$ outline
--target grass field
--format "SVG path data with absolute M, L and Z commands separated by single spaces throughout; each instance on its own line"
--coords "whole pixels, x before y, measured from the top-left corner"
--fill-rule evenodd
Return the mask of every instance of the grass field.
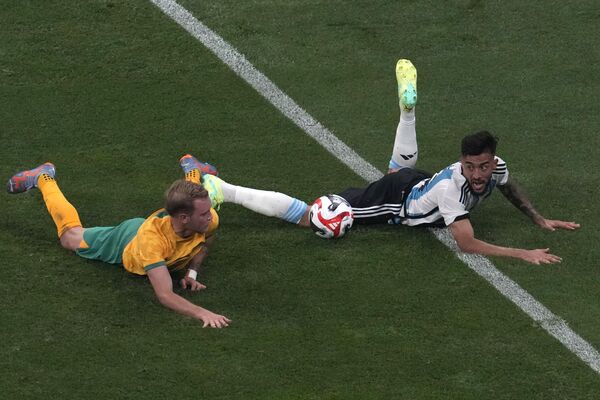
M 128 276 L 121 268 L 83 260 L 61 249 L 39 193 L 0 196 L 4 211 L 0 221 L 0 245 L 5 265 L 0 271 L 0 399 L 172 399 L 598 399 L 600 376 L 468 268 L 426 230 L 362 226 L 340 241 L 324 241 L 309 232 L 228 204 L 222 208 L 218 239 L 201 279 L 209 288 L 200 294 L 179 293 L 194 302 L 234 319 L 231 328 L 211 331 L 160 306 L 145 279 Z M 472 216 L 478 237 L 499 244 L 529 248 L 548 247 L 565 259 L 559 266 L 535 266 L 511 259 L 492 259 L 496 266 L 566 322 L 596 349 L 600 348 L 600 294 L 597 197 L 600 186 L 598 148 L 600 73 L 600 5 L 594 1 L 487 2 L 474 0 L 428 1 L 188 1 L 180 3 L 228 42 L 320 122 L 381 171 L 387 166 L 398 116 L 394 64 L 398 58 L 411 58 L 419 70 L 418 130 L 421 168 L 436 171 L 457 160 L 459 138 L 471 131 L 486 127 L 500 136 L 499 154 L 545 216 L 582 222 L 579 232 L 541 232 L 497 193 Z M 163 190 L 181 174 L 176 160 L 187 151 L 216 164 L 225 180 L 252 187 L 278 190 L 307 200 L 365 182 L 318 145 L 149 1 L 88 0 L 83 2 L 49 1 L 4 1 L 0 21 L 0 176 L 7 180 L 14 172 L 50 160 L 57 165 L 57 180 L 87 226 L 114 225 L 127 218 L 146 215 L 161 206 Z

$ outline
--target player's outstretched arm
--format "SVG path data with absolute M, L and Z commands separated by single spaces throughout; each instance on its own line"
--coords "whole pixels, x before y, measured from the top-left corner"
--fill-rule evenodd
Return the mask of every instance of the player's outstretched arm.
M 188 265 L 188 269 L 184 277 L 180 280 L 180 284 L 183 289 L 188 289 L 188 288 L 192 291 L 198 291 L 206 288 L 205 285 L 197 281 L 197 275 L 201 272 L 201 267 L 208 254 L 209 250 L 212 245 L 214 241 L 214 236 L 209 236 L 206 240 L 204 247 L 200 253 L 199 253 L 191 259 Z
M 509 176 L 507 183 L 498 187 L 501 193 L 514 205 L 532 220 L 536 224 L 542 228 L 552 231 L 559 229 L 573 230 L 580 227 L 578 223 L 556 220 L 550 220 L 543 217 L 534 207 L 522 188 Z
M 463 219 L 450 224 L 449 228 L 460 250 L 466 253 L 472 253 L 490 256 L 496 256 L 511 257 L 520 259 L 536 265 L 543 264 L 550 264 L 559 263 L 563 260 L 559 257 L 550 253 L 548 248 L 544 249 L 537 249 L 529 250 L 516 248 L 497 246 L 475 238 L 472 226 L 468 219 Z
M 554 231 L 557 229 L 574 230 L 579 228 L 580 224 L 571 221 L 551 220 L 543 218 L 543 220 L 536 222 L 540 227 L 547 230 Z
M 166 266 L 162 266 L 151 269 L 147 274 L 157 297 L 161 304 L 181 314 L 189 316 L 204 322 L 203 327 L 209 326 L 213 328 L 220 328 L 227 327 L 231 321 L 227 317 L 213 313 L 210 311 L 194 304 L 173 292 L 173 284 L 170 275 Z

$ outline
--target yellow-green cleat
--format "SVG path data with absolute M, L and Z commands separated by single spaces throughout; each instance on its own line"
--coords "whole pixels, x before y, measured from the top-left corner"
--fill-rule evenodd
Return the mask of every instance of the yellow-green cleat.
M 208 192 L 211 202 L 213 208 L 218 210 L 223 202 L 224 201 L 224 197 L 221 186 L 221 179 L 213 175 L 207 174 L 202 176 L 202 185 Z
M 398 86 L 399 103 L 401 108 L 408 111 L 412 110 L 415 106 L 417 102 L 417 71 L 411 61 L 406 59 L 399 59 L 396 65 L 396 75 Z

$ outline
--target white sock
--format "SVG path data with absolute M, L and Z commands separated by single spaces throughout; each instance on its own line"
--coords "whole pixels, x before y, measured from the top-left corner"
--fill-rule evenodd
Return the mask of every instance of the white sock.
M 416 164 L 418 156 L 418 148 L 416 136 L 416 125 L 415 110 L 414 107 L 411 111 L 401 110 L 400 120 L 397 127 L 393 151 L 389 166 L 390 169 L 396 169 L 408 167 L 410 168 L 414 168 Z
M 277 217 L 293 223 L 298 223 L 308 208 L 308 205 L 304 202 L 279 192 L 259 190 L 230 184 L 222 180 L 221 187 L 224 197 L 224 201 L 240 205 L 244 207 L 260 214 L 272 217 Z

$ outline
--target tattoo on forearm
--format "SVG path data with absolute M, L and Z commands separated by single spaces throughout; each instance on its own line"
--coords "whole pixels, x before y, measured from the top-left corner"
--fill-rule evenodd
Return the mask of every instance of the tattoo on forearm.
M 526 215 L 535 221 L 540 218 L 542 218 L 540 214 L 535 209 L 530 201 L 520 186 L 515 182 L 509 178 L 508 182 L 504 185 L 498 187 L 502 194 L 514 205 Z

